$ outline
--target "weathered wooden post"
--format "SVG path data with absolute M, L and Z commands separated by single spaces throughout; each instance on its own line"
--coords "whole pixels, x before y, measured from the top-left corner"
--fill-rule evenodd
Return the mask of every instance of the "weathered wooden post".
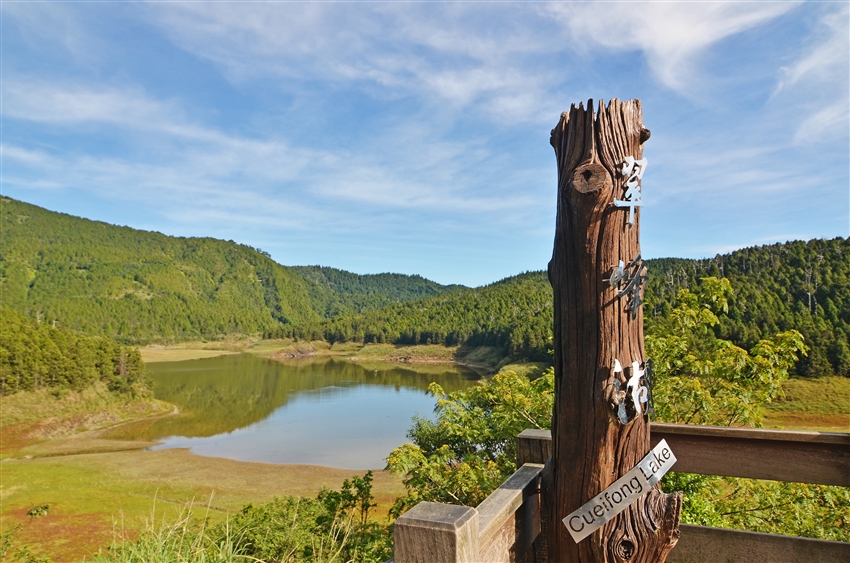
M 658 479 L 675 460 L 668 450 L 658 449 L 651 459 L 647 406 L 649 375 L 644 373 L 645 359 L 641 301 L 646 272 L 639 254 L 640 182 L 646 164 L 641 150 L 650 133 L 642 124 L 640 100 L 621 102 L 614 98 L 606 108 L 601 100 L 595 112 L 592 99 L 586 107 L 573 105 L 550 134 L 558 165 L 557 221 L 553 257 L 549 265 L 549 278 L 554 291 L 554 332 L 556 396 L 552 427 L 553 453 L 544 483 L 549 563 L 662 563 L 677 541 L 682 494 L 665 495 L 653 479 L 653 471 L 659 469 Z

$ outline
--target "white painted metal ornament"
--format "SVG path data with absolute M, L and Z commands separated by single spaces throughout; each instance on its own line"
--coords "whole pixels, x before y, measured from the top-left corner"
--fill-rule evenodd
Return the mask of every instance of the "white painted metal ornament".
M 624 261 L 620 260 L 617 267 L 613 270 L 611 275 L 608 281 L 611 287 L 617 287 L 624 278 L 624 268 L 625 266 Z
M 647 159 L 643 158 L 637 161 L 633 156 L 627 156 L 622 166 L 621 174 L 627 179 L 625 183 L 626 189 L 623 200 L 614 199 L 613 204 L 618 207 L 628 207 L 630 211 L 628 223 L 631 226 L 634 222 L 634 211 L 635 207 L 642 205 L 641 180 L 647 165 Z
M 626 385 L 626 393 L 631 395 L 633 403 L 638 415 L 642 414 L 641 403 L 646 403 L 648 400 L 648 391 L 646 386 L 641 385 L 641 381 L 644 375 L 644 370 L 640 368 L 640 363 L 636 361 L 632 363 L 632 374 Z
M 627 402 L 627 397 L 630 398 L 635 412 L 631 414 L 636 416 L 649 411 L 641 405 L 651 406 L 650 371 L 647 363 L 647 369 L 642 369 L 639 361 L 632 362 L 631 375 L 625 385 L 625 390 L 618 374 L 623 373 L 623 369 L 618 359 L 612 359 L 613 366 L 612 371 L 612 384 L 615 389 L 613 400 L 616 410 L 617 417 L 621 424 L 626 425 L 631 421 L 626 408 Z

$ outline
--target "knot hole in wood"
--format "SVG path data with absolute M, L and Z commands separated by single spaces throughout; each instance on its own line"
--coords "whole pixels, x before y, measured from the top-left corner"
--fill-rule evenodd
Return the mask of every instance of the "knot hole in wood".
M 612 179 L 605 167 L 595 162 L 586 162 L 578 166 L 574 171 L 571 183 L 574 189 L 579 192 L 584 194 L 593 193 L 602 190 L 610 190 L 613 185 Z
M 634 556 L 635 552 L 635 544 L 631 541 L 627 539 L 622 539 L 616 546 L 615 551 L 618 557 L 626 561 L 630 560 Z

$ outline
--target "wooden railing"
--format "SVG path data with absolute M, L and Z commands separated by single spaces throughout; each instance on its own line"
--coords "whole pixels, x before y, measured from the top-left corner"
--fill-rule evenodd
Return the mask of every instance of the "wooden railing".
M 526 430 L 517 437 L 517 465 L 521 468 L 476 508 L 422 502 L 399 518 L 395 525 L 395 563 L 544 563 L 546 555 L 546 537 L 541 531 L 539 484 L 543 464 L 551 454 L 550 431 Z M 781 431 L 754 429 L 656 424 L 651 425 L 652 446 L 664 438 L 678 459 L 674 469 L 681 472 L 845 486 L 850 486 L 850 434 Z M 682 524 L 680 539 L 668 558 L 671 563 L 739 563 L 850 562 L 850 543 L 828 541 Z

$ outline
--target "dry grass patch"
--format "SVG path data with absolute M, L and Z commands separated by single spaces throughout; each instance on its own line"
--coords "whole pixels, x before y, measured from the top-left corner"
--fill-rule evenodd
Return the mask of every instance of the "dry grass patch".
M 122 420 L 127 420 L 172 411 L 172 405 L 144 396 L 116 395 L 109 391 L 104 383 L 98 382 L 80 391 L 60 390 L 44 388 L 33 391 L 24 391 L 0 397 L 0 427 L 26 422 L 37 423 L 46 428 L 58 427 L 56 431 L 45 431 L 50 435 L 59 435 L 64 431 L 59 428 L 65 426 L 65 433 L 83 429 L 91 429 Z
M 237 353 L 239 352 L 235 350 L 215 349 L 201 349 L 177 347 L 147 347 L 139 349 L 142 359 L 146 363 L 180 361 L 202 359 Z

